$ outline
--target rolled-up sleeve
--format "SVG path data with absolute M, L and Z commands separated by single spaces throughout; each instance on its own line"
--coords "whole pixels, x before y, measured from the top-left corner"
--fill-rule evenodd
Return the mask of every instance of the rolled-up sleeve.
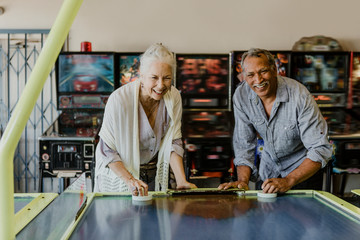
M 108 164 L 115 162 L 122 161 L 119 155 L 116 151 L 112 149 L 100 138 L 98 144 L 99 150 L 101 151 L 97 152 L 105 157 L 101 159 L 104 159 L 103 163 L 104 163 L 107 168 L 108 166 Z
M 319 109 L 315 101 L 311 95 L 307 95 L 304 106 L 298 119 L 299 121 L 299 127 L 301 134 L 301 139 L 305 147 L 308 151 L 306 157 L 315 162 L 320 162 L 322 165 L 322 167 L 325 167 L 332 155 L 332 147 L 328 140 L 328 128 L 327 124 L 325 120 L 321 114 Z
M 179 139 L 174 139 L 172 142 L 172 147 L 171 152 L 175 152 L 176 153 L 181 157 L 183 157 L 184 153 L 183 143 L 181 138 L 177 138 Z

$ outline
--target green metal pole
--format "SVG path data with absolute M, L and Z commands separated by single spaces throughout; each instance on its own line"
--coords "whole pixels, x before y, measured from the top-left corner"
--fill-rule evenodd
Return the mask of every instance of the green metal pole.
M 63 4 L 53 25 L 47 39 L 20 98 L 16 106 L 3 135 L 0 141 L 0 239 L 15 239 L 15 231 L 14 194 L 14 188 L 13 159 L 15 150 L 19 140 L 42 89 L 46 80 L 47 79 L 68 34 L 71 26 L 79 10 L 83 0 L 64 0 Z

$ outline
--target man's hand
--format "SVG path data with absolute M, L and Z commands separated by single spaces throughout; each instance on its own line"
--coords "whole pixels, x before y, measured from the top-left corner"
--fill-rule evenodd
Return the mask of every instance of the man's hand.
M 219 190 L 225 190 L 231 188 L 237 188 L 245 190 L 249 190 L 249 189 L 248 185 L 251 173 L 251 168 L 247 166 L 242 165 L 236 167 L 238 177 L 238 181 L 231 182 L 220 184 L 218 187 Z
M 311 160 L 307 157 L 300 165 L 300 166 L 287 175 L 285 178 L 274 178 L 266 179 L 262 185 L 263 192 L 266 193 L 270 193 L 285 192 L 289 190 L 295 185 L 300 183 L 311 177 L 313 175 L 320 169 L 321 169 L 321 163 L 319 162 L 315 162 Z
M 249 190 L 248 184 L 246 182 L 242 181 L 234 181 L 236 182 L 231 182 L 220 184 L 218 187 L 219 190 L 225 190 L 231 188 L 237 188 L 247 190 Z
M 261 187 L 264 193 L 278 193 L 278 192 L 282 193 L 287 191 L 290 190 L 293 185 L 289 179 L 285 178 L 269 178 L 271 179 L 266 179 L 263 183 Z

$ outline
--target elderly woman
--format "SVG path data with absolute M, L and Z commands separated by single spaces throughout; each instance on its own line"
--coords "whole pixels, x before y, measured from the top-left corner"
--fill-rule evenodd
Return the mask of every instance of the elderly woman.
M 140 79 L 123 86 L 112 93 L 106 105 L 102 127 L 100 133 L 100 140 L 96 148 L 95 192 L 116 192 L 131 191 L 133 195 L 147 195 L 147 191 L 167 191 L 169 182 L 169 164 L 175 176 L 177 188 L 196 188 L 195 185 L 186 181 L 182 157 L 184 152 L 181 137 L 181 126 L 182 106 L 181 97 L 177 89 L 172 86 L 173 72 L 176 63 L 172 53 L 164 46 L 160 44 L 154 44 L 147 49 L 140 59 Z

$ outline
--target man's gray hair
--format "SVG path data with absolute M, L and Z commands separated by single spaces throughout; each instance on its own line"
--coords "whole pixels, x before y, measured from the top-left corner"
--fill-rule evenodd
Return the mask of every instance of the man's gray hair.
M 244 71 L 244 62 L 246 58 L 246 57 L 250 56 L 251 57 L 261 57 L 260 53 L 261 54 L 265 55 L 267 57 L 269 66 L 274 68 L 275 70 L 276 68 L 275 60 L 273 54 L 271 54 L 268 50 L 257 48 L 252 48 L 247 51 L 248 52 L 243 53 L 241 60 L 241 67 Z

